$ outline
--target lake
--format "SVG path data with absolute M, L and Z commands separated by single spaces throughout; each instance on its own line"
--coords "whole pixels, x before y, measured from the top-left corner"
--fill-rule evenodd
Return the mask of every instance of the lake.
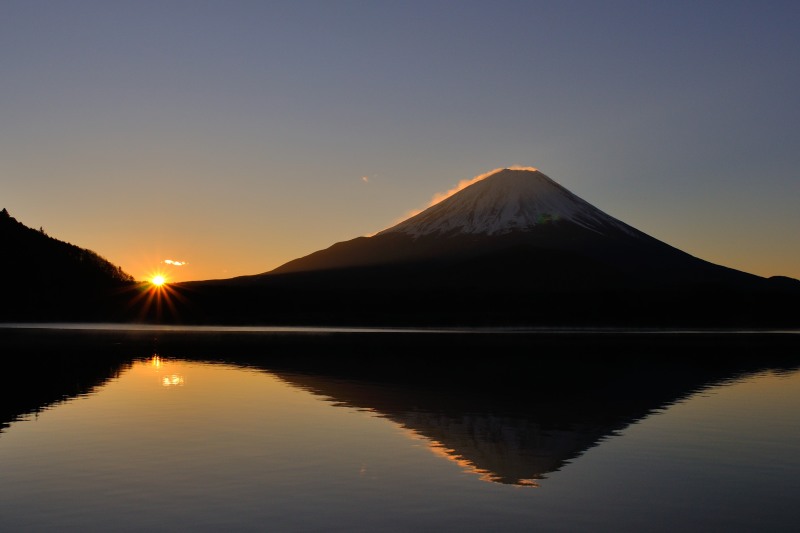
M 66 324 L 47 327 L 24 325 L 0 327 L 3 367 L 0 418 L 0 530 L 9 531 L 224 531 L 795 531 L 800 515 L 800 336 L 796 331 L 766 332 L 623 330 L 376 330 L 365 328 L 204 328 Z

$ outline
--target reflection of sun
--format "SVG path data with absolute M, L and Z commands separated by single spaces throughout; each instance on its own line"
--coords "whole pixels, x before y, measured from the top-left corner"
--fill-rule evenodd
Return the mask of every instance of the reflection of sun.
M 162 275 L 158 274 L 158 275 L 153 276 L 150 281 L 154 285 L 159 287 L 165 284 L 166 282 L 166 278 Z

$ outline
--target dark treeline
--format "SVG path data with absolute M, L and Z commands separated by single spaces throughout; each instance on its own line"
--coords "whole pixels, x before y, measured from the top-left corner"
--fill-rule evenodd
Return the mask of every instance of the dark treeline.
M 174 305 L 140 311 L 147 321 L 158 322 L 212 324 L 357 325 L 392 326 L 522 326 L 709 327 L 800 327 L 800 316 L 794 291 L 766 291 L 730 290 L 711 287 L 655 290 L 613 290 L 579 291 L 517 290 L 429 288 L 425 289 L 401 288 L 396 289 L 315 287 L 264 285 L 245 286 L 194 283 L 171 285 L 172 297 L 165 295 Z
M 800 282 L 787 278 L 766 279 L 715 267 L 731 276 L 668 276 L 653 270 L 631 273 L 618 268 L 599 268 L 571 255 L 535 249 L 503 250 L 472 257 L 455 256 L 435 261 L 424 261 L 279 274 L 270 274 L 226 280 L 176 284 L 172 288 L 180 297 L 170 320 L 209 323 L 383 325 L 562 326 L 671 327 L 680 326 L 721 327 L 800 327 Z
M 17 289 L 16 300 L 23 303 L 16 306 L 5 305 L 0 319 L 7 321 L 84 321 L 215 325 L 413 326 L 432 327 L 440 326 L 579 327 L 639 327 L 800 328 L 800 311 L 794 291 L 766 291 L 724 290 L 712 288 L 635 291 L 585 291 L 573 292 L 538 290 L 501 291 L 497 290 L 401 289 L 246 286 L 193 283 L 177 283 L 157 289 L 146 283 L 123 283 L 103 286 L 93 291 L 55 290 L 44 293 Z
M 3 280 L 3 297 L 0 306 L 0 321 L 100 319 L 111 311 L 109 298 L 115 291 L 130 285 L 133 281 L 132 277 L 94 252 L 48 236 L 43 229 L 35 230 L 19 222 L 4 209 L 0 213 L 0 275 Z

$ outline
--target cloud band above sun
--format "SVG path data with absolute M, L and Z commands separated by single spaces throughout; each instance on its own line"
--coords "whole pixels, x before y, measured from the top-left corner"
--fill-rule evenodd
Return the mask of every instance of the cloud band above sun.
M 179 261 L 168 259 L 166 259 L 162 261 L 165 265 L 166 264 L 174 266 L 183 266 L 187 264 L 187 262 L 183 261 Z

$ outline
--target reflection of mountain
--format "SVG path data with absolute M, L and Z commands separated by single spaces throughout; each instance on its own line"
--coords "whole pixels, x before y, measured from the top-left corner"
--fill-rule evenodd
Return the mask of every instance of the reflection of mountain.
M 746 373 L 769 368 L 788 369 L 800 362 L 800 335 L 752 334 L 689 334 L 588 332 L 464 333 L 241 331 L 152 330 L 56 331 L 0 328 L 0 346 L 4 355 L 4 380 L 0 401 L 0 425 L 63 400 L 85 394 L 119 373 L 131 359 L 159 352 L 173 358 L 222 361 L 267 370 L 289 382 L 345 406 L 370 410 L 429 440 L 433 450 L 492 481 L 527 484 L 552 472 L 619 430 L 705 386 Z
M 576 398 L 572 400 L 549 398 L 536 405 L 529 403 L 530 413 L 521 412 L 519 405 L 510 405 L 505 401 L 482 398 L 469 388 L 461 390 L 447 386 L 434 390 L 412 386 L 404 387 L 312 375 L 280 372 L 276 374 L 289 383 L 321 395 L 342 406 L 369 410 L 392 421 L 429 441 L 433 451 L 457 462 L 468 471 L 478 473 L 486 480 L 515 484 L 529 484 L 562 467 L 565 462 L 579 455 L 609 433 L 627 424 L 629 415 L 617 412 L 581 409 Z M 549 406 L 553 411 L 545 412 Z
M 0 431 L 10 423 L 25 414 L 38 412 L 59 403 L 88 394 L 119 374 L 130 363 L 130 358 L 121 355 L 105 341 L 83 335 L 80 342 L 74 342 L 77 337 L 71 336 L 72 342 L 65 342 L 65 336 L 38 331 L 34 333 L 3 330 L 0 339 L 0 345 L 3 349 L 3 361 L 2 384 L 0 388 Z
M 743 374 L 768 368 L 787 368 L 792 365 L 781 361 L 770 364 L 739 361 L 705 364 L 686 359 L 671 361 L 661 358 L 650 363 L 628 359 L 618 359 L 611 366 L 578 356 L 544 362 L 536 372 L 518 376 L 489 373 L 482 378 L 431 381 L 426 377 L 388 383 L 377 376 L 351 379 L 342 374 L 336 376 L 280 371 L 275 373 L 289 383 L 321 395 L 342 406 L 369 410 L 394 422 L 429 441 L 433 451 L 457 462 L 468 471 L 479 473 L 486 480 L 512 484 L 529 485 L 555 471 L 604 439 L 653 412 L 664 408 L 702 388 Z
M 431 441 L 432 449 L 493 481 L 525 484 L 556 470 L 608 436 L 706 386 L 746 373 L 769 368 L 788 368 L 800 362 L 800 335 L 693 333 L 683 334 L 586 331 L 432 333 L 383 332 L 363 333 L 321 331 L 314 333 L 271 332 L 190 334 L 178 332 L 159 332 L 158 348 L 163 354 L 207 360 L 218 360 L 269 370 L 289 383 L 322 395 L 341 405 L 372 411 Z

